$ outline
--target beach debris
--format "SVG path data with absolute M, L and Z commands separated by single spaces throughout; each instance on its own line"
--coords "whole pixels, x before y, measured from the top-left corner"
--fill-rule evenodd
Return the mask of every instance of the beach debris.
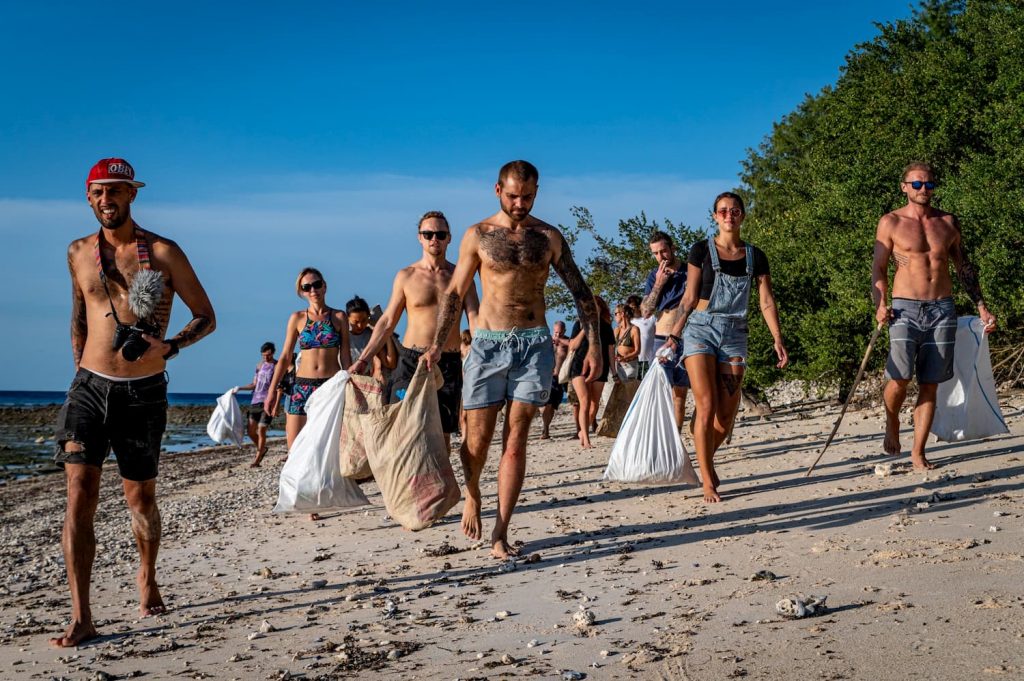
M 579 610 L 572 615 L 573 625 L 577 632 L 585 632 L 596 623 L 596 616 L 593 611 L 590 610 L 581 605 Z
M 115 677 L 108 673 L 100 670 L 95 672 L 89 677 L 89 681 L 112 681 Z
M 656 560 L 652 559 L 651 562 L 652 567 L 656 570 L 659 570 L 664 568 L 664 563 L 660 560 Z
M 826 600 L 828 596 L 800 596 L 796 596 L 782 599 L 776 603 L 776 611 L 781 615 L 788 618 L 800 618 L 819 615 L 827 611 Z
M 937 491 L 933 491 L 929 498 L 929 502 L 933 503 L 937 503 L 950 500 L 950 499 L 955 498 L 951 495 L 943 494 Z
M 261 577 L 265 579 L 270 579 L 274 577 L 274 575 L 271 568 L 265 566 L 261 567 L 257 574 Z
M 893 465 L 890 463 L 883 463 L 881 464 L 876 464 L 874 467 L 874 474 L 876 477 L 883 478 L 888 477 L 892 475 L 892 469 Z
M 256 639 L 263 638 L 263 634 L 259 632 L 252 632 L 247 636 L 247 640 L 251 641 Z
M 264 619 L 261 623 L 259 630 L 261 633 L 265 634 L 276 631 L 275 627 L 267 620 Z
M 511 655 L 506 653 L 501 656 L 500 660 L 501 664 L 506 665 L 512 665 L 516 663 L 516 659 Z
M 586 678 L 586 674 L 578 671 L 572 670 L 561 670 L 560 675 L 560 679 L 563 681 L 580 681 Z
M 1000 528 L 994 525 L 988 528 L 988 531 L 992 533 L 999 532 Z
M 506 619 L 511 616 L 511 612 L 506 610 L 502 610 L 495 613 L 495 619 L 502 620 Z
M 536 639 L 531 639 L 527 644 L 527 648 L 533 648 L 539 645 L 539 641 Z
M 426 555 L 432 557 L 442 557 L 460 552 L 460 550 L 446 541 L 444 541 L 436 548 L 426 548 L 421 551 Z
M 382 609 L 382 619 L 392 619 L 396 617 L 398 612 L 398 605 L 393 599 L 389 598 L 385 600 Z
M 506 574 L 515 571 L 517 566 L 515 560 L 512 558 L 508 558 L 510 559 L 503 560 L 499 565 L 497 569 L 497 574 Z
M 401 656 L 401 652 L 397 649 L 391 649 L 387 654 L 387 660 L 392 661 L 398 660 Z
M 523 563 L 530 564 L 537 563 L 541 561 L 541 555 L 538 553 L 532 553 L 523 560 Z
M 996 511 L 992 513 L 994 517 L 1002 517 L 1008 515 L 1008 513 L 1000 511 Z
M 312 589 L 321 589 L 327 586 L 328 582 L 327 580 L 321 580 L 313 580 L 310 584 Z
M 611 654 L 610 651 L 606 650 L 601 650 L 599 653 L 600 656 L 605 658 L 609 656 Z
M 752 575 L 749 579 L 749 581 L 774 581 L 778 579 L 777 575 L 771 571 L 765 570 L 760 570 Z

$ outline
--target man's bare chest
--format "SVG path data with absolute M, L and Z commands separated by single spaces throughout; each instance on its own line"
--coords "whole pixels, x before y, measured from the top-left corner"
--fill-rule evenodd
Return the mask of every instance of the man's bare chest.
M 904 220 L 897 225 L 893 233 L 893 241 L 894 251 L 899 253 L 929 255 L 937 257 L 945 257 L 956 236 L 956 230 L 946 222 L 938 220 L 923 222 Z
M 406 283 L 404 289 L 406 301 L 406 307 L 410 309 L 431 308 L 436 308 L 451 279 L 451 272 L 446 271 L 433 273 L 419 273 L 410 278 Z
M 528 230 L 520 234 L 513 234 L 508 230 L 496 230 L 480 235 L 480 255 L 483 267 L 498 272 L 506 272 L 518 270 L 546 271 L 550 262 L 550 244 L 546 235 L 534 230 Z

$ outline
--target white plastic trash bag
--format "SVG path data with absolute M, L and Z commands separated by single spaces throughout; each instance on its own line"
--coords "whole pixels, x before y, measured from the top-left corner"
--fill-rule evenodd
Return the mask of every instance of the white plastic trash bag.
M 664 484 L 683 483 L 695 485 L 700 484 L 679 434 L 675 418 L 672 391 L 664 371 L 656 363 L 652 363 L 623 419 L 603 478 L 612 481 L 651 484 Z
M 954 377 L 938 386 L 935 415 L 931 430 L 939 440 L 949 442 L 975 440 L 1009 432 L 999 407 L 991 365 L 987 337 L 984 333 L 984 325 L 977 316 L 959 317 L 954 354 Z
M 368 504 L 368 500 L 356 483 L 341 475 L 339 457 L 339 437 L 345 397 L 345 388 L 349 378 L 348 372 L 340 371 L 316 390 L 306 402 L 307 422 L 294 441 L 280 476 L 278 501 L 274 513 L 297 512 L 310 512 L 352 507 Z
M 220 444 L 233 443 L 237 446 L 242 444 L 245 432 L 245 421 L 235 395 L 237 388 L 232 388 L 217 399 L 215 408 L 207 425 L 207 432 L 211 439 Z

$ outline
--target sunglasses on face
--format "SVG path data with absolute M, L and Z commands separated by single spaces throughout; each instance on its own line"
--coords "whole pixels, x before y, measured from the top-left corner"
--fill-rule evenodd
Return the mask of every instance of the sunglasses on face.
M 441 240 L 445 240 L 448 238 L 449 232 L 445 231 L 429 231 L 425 230 L 423 231 L 419 231 L 419 235 L 425 239 L 429 241 L 435 239 Z
M 323 280 L 316 280 L 311 282 L 303 284 L 300 287 L 303 292 L 309 292 L 312 290 L 319 290 L 323 288 L 324 284 Z
M 936 187 L 936 183 L 933 181 L 916 181 L 905 181 L 904 184 L 908 184 L 915 190 L 919 190 L 923 187 L 928 190 L 932 190 Z
M 734 217 L 738 217 L 742 215 L 743 211 L 737 208 L 733 208 L 727 209 L 723 208 L 716 211 L 719 216 L 723 218 L 730 216 Z

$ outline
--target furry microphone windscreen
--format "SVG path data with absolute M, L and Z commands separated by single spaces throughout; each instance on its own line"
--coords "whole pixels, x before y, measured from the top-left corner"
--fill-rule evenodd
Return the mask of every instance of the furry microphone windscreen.
M 163 276 L 161 272 L 149 269 L 142 269 L 137 272 L 130 284 L 128 294 L 128 307 L 139 319 L 148 319 L 155 310 L 163 295 Z

